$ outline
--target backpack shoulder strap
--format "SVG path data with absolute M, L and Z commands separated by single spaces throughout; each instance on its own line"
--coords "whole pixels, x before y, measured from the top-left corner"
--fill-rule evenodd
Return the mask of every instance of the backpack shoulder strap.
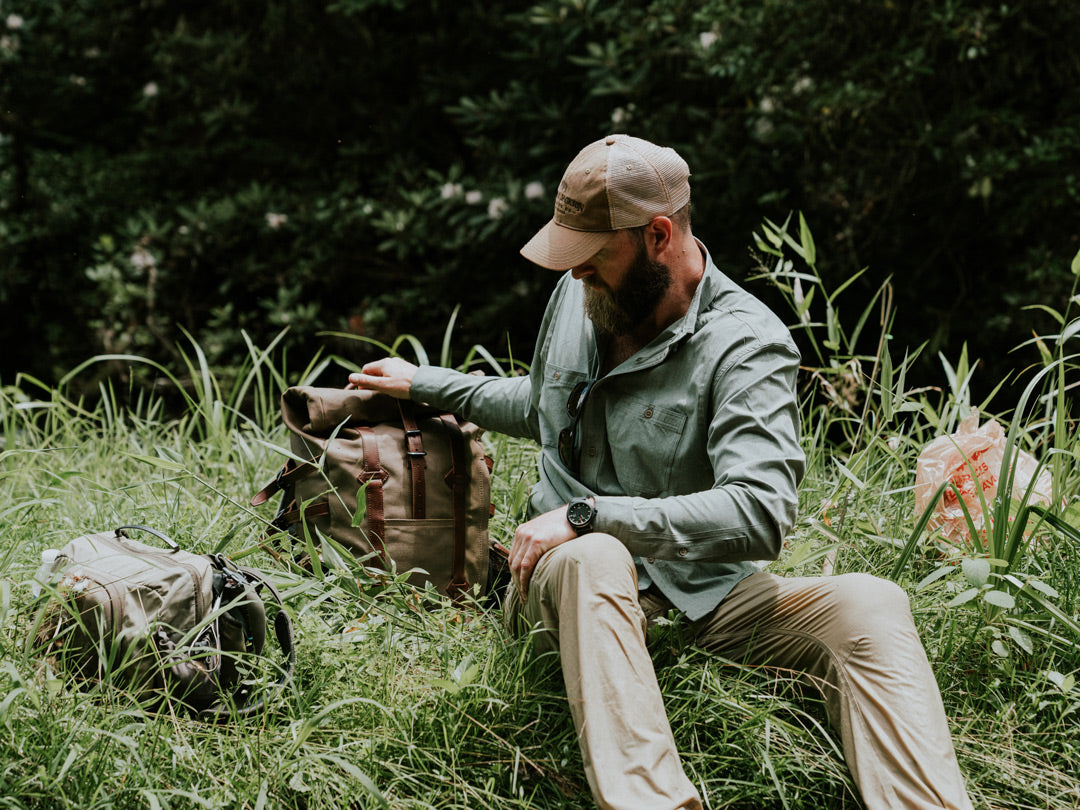
M 261 711 L 266 704 L 268 695 L 280 691 L 293 677 L 296 659 L 294 634 L 292 624 L 279 591 L 263 573 L 255 569 L 224 562 L 219 558 L 215 558 L 215 564 L 235 570 L 267 590 L 278 607 L 274 621 L 275 635 L 284 657 L 280 676 L 273 686 L 261 695 L 257 701 L 235 708 L 235 699 L 232 707 L 219 703 L 200 714 L 203 718 L 224 721 L 234 716 L 244 717 Z

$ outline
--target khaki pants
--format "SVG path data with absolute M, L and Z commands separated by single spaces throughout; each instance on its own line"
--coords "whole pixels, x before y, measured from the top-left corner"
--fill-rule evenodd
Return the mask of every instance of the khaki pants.
M 868 810 L 907 808 L 972 808 L 957 763 L 938 688 L 912 621 L 906 594 L 893 583 L 864 574 L 791 579 L 760 572 L 744 579 L 712 614 L 690 624 L 696 644 L 732 659 L 805 672 L 821 690 L 831 722 L 839 728 L 846 759 Z M 521 633 L 537 627 L 537 650 L 559 650 L 568 699 L 592 795 L 602 810 L 665 810 L 701 807 L 700 797 L 682 769 L 645 641 L 647 620 L 665 614 L 671 603 L 649 592 L 639 595 L 633 561 L 623 545 L 613 536 L 593 533 L 556 547 L 541 558 L 532 576 L 528 601 L 523 605 L 512 587 L 506 596 L 505 617 L 508 628 Z

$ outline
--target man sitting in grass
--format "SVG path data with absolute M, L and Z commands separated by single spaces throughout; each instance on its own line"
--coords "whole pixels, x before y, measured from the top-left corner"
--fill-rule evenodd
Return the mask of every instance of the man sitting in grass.
M 350 383 L 452 410 L 486 428 L 540 443 L 539 482 L 530 495 L 530 520 L 517 528 L 511 548 L 512 583 L 504 605 L 506 626 L 517 633 L 539 628 L 537 648 L 558 651 L 590 788 L 599 807 L 634 810 L 702 807 L 699 795 L 681 766 L 646 644 L 646 625 L 674 609 L 681 611 L 698 646 L 736 660 L 804 672 L 822 693 L 830 719 L 840 731 L 845 756 L 867 808 L 969 808 L 937 685 L 912 620 L 906 594 L 894 584 L 865 574 L 788 579 L 760 571 L 751 561 L 776 558 L 796 516 L 797 488 L 804 466 L 794 388 L 800 357 L 783 323 L 717 269 L 706 249 L 691 233 L 689 169 L 673 150 L 618 134 L 590 144 L 577 155 L 561 179 L 553 219 L 522 248 L 522 255 L 546 269 L 565 270 L 547 308 L 528 377 L 484 378 L 392 358 L 368 364 Z

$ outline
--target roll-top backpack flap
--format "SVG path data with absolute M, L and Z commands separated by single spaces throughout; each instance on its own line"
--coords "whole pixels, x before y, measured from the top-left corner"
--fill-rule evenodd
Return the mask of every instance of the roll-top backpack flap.
M 282 394 L 282 418 L 288 428 L 294 432 L 327 437 L 343 422 L 351 425 L 370 424 L 395 421 L 400 418 L 398 400 L 388 395 L 362 389 L 342 389 L 296 386 L 288 389 Z

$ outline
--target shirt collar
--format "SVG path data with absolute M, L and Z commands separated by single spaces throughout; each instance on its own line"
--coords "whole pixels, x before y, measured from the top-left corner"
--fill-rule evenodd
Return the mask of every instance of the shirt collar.
M 720 275 L 718 268 L 716 267 L 706 246 L 695 237 L 695 241 L 704 256 L 704 271 L 685 314 L 664 331 L 670 333 L 670 339 L 664 342 L 668 343 L 679 340 L 696 332 L 701 311 L 713 299 Z

